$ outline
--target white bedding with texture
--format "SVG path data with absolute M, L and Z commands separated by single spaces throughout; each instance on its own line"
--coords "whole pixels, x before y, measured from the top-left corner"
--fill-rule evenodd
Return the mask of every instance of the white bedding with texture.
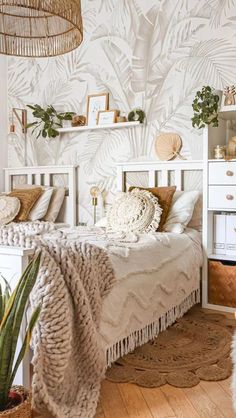
M 121 355 L 126 353 L 158 334 L 159 330 L 164 329 L 174 321 L 176 317 L 181 316 L 191 306 L 191 302 L 183 306 L 183 302 L 194 292 L 199 292 L 200 272 L 202 261 L 201 234 L 195 230 L 189 228 L 182 234 L 169 233 L 133 234 L 123 236 L 108 236 L 100 227 L 95 230 L 79 230 L 80 239 L 107 248 L 117 278 L 117 282 L 103 302 L 100 332 L 104 346 L 104 350 L 110 350 L 108 362 L 109 364 Z M 182 311 L 172 311 L 182 304 L 183 308 Z M 121 343 L 126 337 L 131 337 L 125 342 Z M 146 329 L 151 323 L 153 328 Z M 76 234 L 78 239 L 78 232 L 71 231 Z M 139 336 L 134 334 L 140 331 Z

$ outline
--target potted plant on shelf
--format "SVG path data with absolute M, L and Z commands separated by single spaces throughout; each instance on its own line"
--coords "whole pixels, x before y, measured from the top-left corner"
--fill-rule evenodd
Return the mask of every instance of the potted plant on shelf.
M 197 92 L 194 100 L 192 104 L 192 109 L 193 107 L 194 114 L 192 118 L 192 126 L 199 129 L 203 128 L 207 125 L 211 125 L 214 127 L 218 127 L 218 112 L 220 97 L 217 91 L 209 86 L 203 86 L 202 90 Z
M 45 138 L 56 138 L 59 134 L 58 129 L 63 127 L 63 121 L 72 120 L 72 116 L 76 114 L 73 112 L 57 112 L 55 108 L 51 105 L 47 106 L 45 110 L 41 106 L 36 104 L 37 105 L 27 105 L 33 112 L 33 116 L 38 120 L 27 125 L 27 128 L 33 128 L 32 133 L 38 129 L 37 139 L 41 135 Z
M 20 364 L 29 346 L 32 333 L 40 312 L 40 306 L 38 306 L 32 314 L 25 335 L 22 346 L 16 359 L 15 357 L 18 338 L 19 336 L 27 302 L 32 289 L 36 281 L 40 264 L 40 254 L 31 261 L 20 279 L 14 292 L 12 294 L 8 284 L 5 279 L 5 291 L 0 284 L 0 417 L 9 418 L 31 418 L 31 401 L 29 392 L 22 387 L 17 386 L 13 386 L 13 382 Z

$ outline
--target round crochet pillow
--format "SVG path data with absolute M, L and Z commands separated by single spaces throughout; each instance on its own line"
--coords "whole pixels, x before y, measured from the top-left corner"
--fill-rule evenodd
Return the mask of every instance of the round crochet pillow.
M 0 225 L 5 225 L 14 220 L 14 219 L 17 215 L 19 212 L 21 205 L 20 206 L 20 201 L 18 198 L 14 197 L 4 196 L 0 196 Z
M 139 233 L 157 231 L 161 218 L 162 210 L 158 202 L 158 198 L 156 197 L 150 192 L 146 190 L 142 190 L 135 188 L 130 192 L 118 194 L 112 206 L 108 212 L 107 219 L 107 232 L 130 232 Z

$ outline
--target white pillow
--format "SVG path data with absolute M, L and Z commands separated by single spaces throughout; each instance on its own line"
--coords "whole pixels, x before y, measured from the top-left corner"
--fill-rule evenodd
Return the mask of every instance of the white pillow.
M 46 187 L 44 190 L 44 191 L 35 204 L 31 210 L 29 214 L 29 219 L 30 221 L 34 221 L 42 219 L 46 214 L 47 213 L 50 202 L 53 192 L 53 187 Z
M 47 221 L 52 222 L 56 222 L 65 198 L 66 189 L 63 187 L 55 187 L 50 202 L 48 209 L 44 217 L 44 220 Z
M 112 206 L 109 210 L 107 216 L 107 232 L 123 232 L 127 233 L 132 232 L 138 233 L 156 231 L 158 228 L 160 222 L 162 211 L 157 198 L 151 193 L 146 190 L 142 190 L 135 188 L 130 192 L 118 194 Z
M 192 217 L 190 221 L 187 226 L 189 228 L 195 229 L 200 232 L 202 232 L 202 220 L 203 194 L 201 193 L 195 205 Z
M 182 233 L 190 221 L 192 217 L 195 205 L 199 197 L 199 191 L 177 191 L 174 195 L 170 211 L 165 224 L 163 228 L 163 231 L 167 232 Z
M 19 199 L 15 197 L 13 197 L 1 195 L 0 198 L 0 225 L 5 225 L 14 220 L 15 216 L 16 217 L 20 210 L 21 205 Z

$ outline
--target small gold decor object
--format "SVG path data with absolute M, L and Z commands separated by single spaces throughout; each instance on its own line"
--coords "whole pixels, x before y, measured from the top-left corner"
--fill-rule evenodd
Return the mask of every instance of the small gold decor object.
M 155 147 L 156 153 L 159 159 L 162 160 L 166 161 L 174 159 L 177 157 L 181 159 L 186 159 L 180 153 L 180 151 L 182 147 L 182 140 L 180 136 L 178 134 L 174 133 L 161 133 L 156 139 L 155 143 Z
M 36 0 L 2 0 L 0 10 L 0 54 L 28 57 L 47 57 L 61 55 L 73 50 L 79 46 L 83 39 L 83 29 L 80 0 L 44 0 L 40 1 Z
M 72 127 L 85 126 L 86 124 L 86 117 L 82 115 L 76 115 L 72 117 L 71 127 L 72 125 Z
M 224 89 L 224 95 L 225 97 L 224 102 L 224 106 L 231 106 L 236 104 L 235 99 L 236 92 L 235 90 L 235 86 L 233 85 L 231 86 L 226 86 Z
M 123 123 L 127 122 L 127 120 L 126 116 L 117 116 L 117 121 L 116 119 L 117 123 Z
M 236 136 L 235 136 L 231 138 L 230 138 L 228 143 L 227 150 L 227 155 L 230 157 L 236 157 Z
M 217 145 L 214 150 L 214 158 L 217 159 L 224 159 L 226 156 L 226 148 L 225 146 Z
M 94 216 L 93 214 L 94 220 L 94 225 L 96 224 L 97 214 L 98 197 L 98 196 L 100 192 L 99 188 L 96 186 L 92 186 L 90 189 L 90 194 L 92 197 L 92 203 L 94 210 Z

